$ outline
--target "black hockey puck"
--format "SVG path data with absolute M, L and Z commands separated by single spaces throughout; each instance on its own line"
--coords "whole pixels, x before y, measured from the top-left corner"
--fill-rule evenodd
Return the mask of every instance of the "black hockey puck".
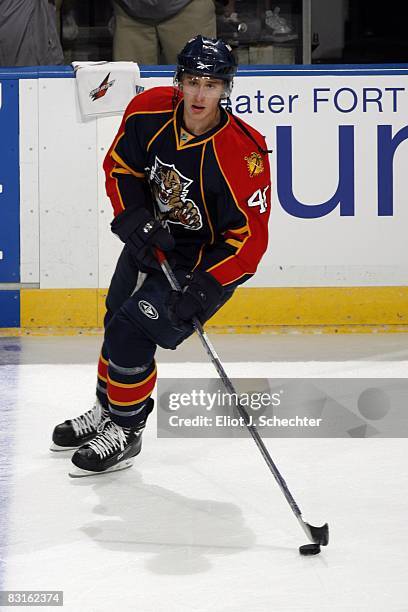
M 303 556 L 307 556 L 316 555 L 320 553 L 321 549 L 319 544 L 306 544 L 308 545 L 303 545 L 299 547 L 299 553 Z

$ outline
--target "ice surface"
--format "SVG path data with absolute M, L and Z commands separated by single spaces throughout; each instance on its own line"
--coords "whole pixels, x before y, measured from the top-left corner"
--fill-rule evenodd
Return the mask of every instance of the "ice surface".
M 297 546 L 308 543 L 251 439 L 156 439 L 155 418 L 151 418 L 144 435 L 144 449 L 131 470 L 75 481 L 67 477 L 69 454 L 48 452 L 53 425 L 88 409 L 93 400 L 96 367 L 92 364 L 25 363 L 0 366 L 0 425 L 2 454 L 12 446 L 12 457 L 1 473 L 2 533 L 0 543 L 5 569 L 1 589 L 52 589 L 64 591 L 64 611 L 200 612 L 342 611 L 407 611 L 408 529 L 407 525 L 408 471 L 406 439 L 270 439 L 265 442 L 308 521 L 317 525 L 329 521 L 332 541 L 317 557 L 301 558 Z M 406 377 L 407 361 L 320 361 L 225 363 L 230 376 L 323 376 Z M 210 364 L 198 363 L 159 363 L 160 377 L 213 376 Z

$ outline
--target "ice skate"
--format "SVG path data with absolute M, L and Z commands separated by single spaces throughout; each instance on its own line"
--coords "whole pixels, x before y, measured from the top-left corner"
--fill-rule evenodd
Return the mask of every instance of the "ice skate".
M 52 436 L 52 443 L 50 450 L 56 452 L 73 450 L 78 448 L 91 440 L 97 435 L 97 429 L 103 418 L 108 417 L 108 411 L 102 407 L 102 406 L 97 398 L 92 409 L 77 417 L 71 420 L 67 420 L 55 427 Z
M 133 428 L 123 428 L 116 424 L 109 417 L 102 421 L 99 427 L 97 436 L 92 440 L 84 445 L 75 452 L 71 459 L 74 465 L 68 474 L 73 478 L 102 474 L 126 469 L 132 466 L 134 458 L 140 453 L 142 445 L 142 434 L 145 427 L 145 421 Z M 149 414 L 153 407 L 153 400 L 149 399 L 147 409 Z

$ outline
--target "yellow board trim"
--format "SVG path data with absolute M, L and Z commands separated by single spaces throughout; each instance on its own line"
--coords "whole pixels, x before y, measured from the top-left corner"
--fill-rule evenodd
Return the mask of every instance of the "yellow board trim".
M 99 327 L 98 312 L 98 289 L 21 289 L 20 294 L 21 328 L 52 327 Z
M 229 325 L 284 326 L 361 325 L 379 325 L 408 324 L 408 287 L 328 287 L 276 288 L 243 288 L 237 290 L 233 297 L 208 323 L 222 326 Z
M 381 287 L 327 287 L 297 288 L 238 288 L 234 295 L 206 325 L 215 331 L 232 330 L 248 333 L 256 331 L 284 332 L 294 328 L 322 329 L 331 333 L 338 331 L 349 333 L 355 331 L 357 325 L 367 331 L 367 326 L 374 330 L 385 326 L 384 331 L 404 331 L 408 323 L 408 287 L 385 286 Z M 49 328 L 56 330 L 62 328 L 68 330 L 77 328 L 90 330 L 102 327 L 105 310 L 106 289 L 21 289 L 21 329 L 34 330 Z M 18 331 L 18 334 L 30 333 Z

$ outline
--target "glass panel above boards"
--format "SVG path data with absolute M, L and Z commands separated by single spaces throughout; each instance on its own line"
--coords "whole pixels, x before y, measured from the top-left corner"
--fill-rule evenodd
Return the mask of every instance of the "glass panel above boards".
M 240 64 L 286 64 L 303 63 L 302 5 L 310 4 L 311 0 L 190 0 L 180 1 L 156 0 L 157 11 L 151 11 L 149 16 L 143 13 L 143 0 L 90 0 L 85 3 L 80 0 L 56 0 L 59 26 L 66 64 L 76 60 L 82 61 L 115 60 L 133 60 L 143 64 L 175 64 L 174 48 L 170 53 L 168 47 L 180 41 L 180 49 L 190 36 L 200 33 L 222 38 L 231 45 Z M 147 48 L 155 38 L 154 51 L 146 57 L 143 49 L 143 57 L 134 57 L 138 37 L 142 37 Z M 179 10 L 168 19 L 162 19 L 166 12 L 171 13 L 173 5 Z M 168 32 L 174 28 L 174 34 L 169 42 Z M 155 3 L 145 0 L 146 7 Z
M 312 62 L 326 64 L 336 63 L 340 64 L 401 63 L 408 63 L 408 42 L 406 21 L 405 17 L 407 0 L 394 0 L 387 4 L 382 0 L 316 0 L 312 0 L 312 18 L 311 22 L 312 42 Z
M 239 64 L 291 64 L 302 63 L 302 0 L 224 0 L 224 2 L 217 2 L 216 8 L 217 16 L 217 35 L 229 43 L 234 48 Z

